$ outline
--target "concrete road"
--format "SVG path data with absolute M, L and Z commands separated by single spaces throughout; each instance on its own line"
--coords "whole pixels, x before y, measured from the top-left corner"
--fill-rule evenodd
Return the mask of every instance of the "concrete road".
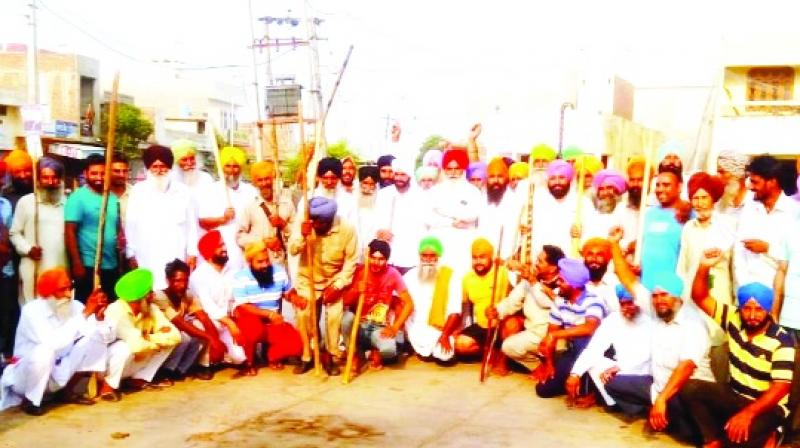
M 563 399 L 540 399 L 535 396 L 532 384 L 523 375 L 517 374 L 502 378 L 490 377 L 485 385 L 479 384 L 477 364 L 442 367 L 411 358 L 404 365 L 377 371 L 367 371 L 347 386 L 341 385 L 341 378 L 314 377 L 313 372 L 297 377 L 287 370 L 279 372 L 262 369 L 258 376 L 233 380 L 231 370 L 221 371 L 212 382 L 188 380 L 166 390 L 140 392 L 126 395 L 120 403 L 99 403 L 93 406 L 56 405 L 43 417 L 30 417 L 16 409 L 0 413 L 0 447 L 289 447 L 385 446 L 400 447 L 608 447 L 637 446 L 658 447 L 683 446 L 666 436 L 646 434 L 642 419 L 630 424 L 598 408 L 588 410 L 568 409 Z

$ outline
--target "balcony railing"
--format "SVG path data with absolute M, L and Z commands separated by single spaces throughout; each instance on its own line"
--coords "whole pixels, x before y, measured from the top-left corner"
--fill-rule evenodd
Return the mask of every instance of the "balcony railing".
M 777 115 L 781 116 L 790 115 L 800 115 L 800 100 L 781 100 L 779 101 L 729 101 L 723 104 L 720 112 L 722 116 L 730 117 L 735 116 L 762 115 Z

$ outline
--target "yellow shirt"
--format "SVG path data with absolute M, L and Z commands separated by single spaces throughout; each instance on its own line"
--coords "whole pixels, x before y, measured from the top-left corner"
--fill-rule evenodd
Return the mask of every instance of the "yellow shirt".
M 494 266 L 485 276 L 480 276 L 471 270 L 464 276 L 462 284 L 463 298 L 463 302 L 471 302 L 473 306 L 473 317 L 475 322 L 482 328 L 488 328 L 488 320 L 485 314 L 486 309 L 491 305 L 500 302 L 507 294 L 510 287 L 508 279 L 508 273 L 505 267 L 501 266 L 497 278 L 497 288 L 492 301 L 492 288 L 494 280 Z

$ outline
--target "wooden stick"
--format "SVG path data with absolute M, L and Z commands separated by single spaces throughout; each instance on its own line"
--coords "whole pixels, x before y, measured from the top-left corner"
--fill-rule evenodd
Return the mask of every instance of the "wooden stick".
M 217 143 L 216 137 L 216 133 L 212 125 L 207 126 L 207 132 L 210 133 L 212 154 L 213 153 L 218 176 L 222 185 L 227 203 L 227 208 L 231 208 L 232 204 L 225 177 L 222 162 L 220 156 L 220 150 Z
M 521 247 L 520 262 L 524 264 L 528 263 L 532 258 L 532 224 L 533 218 L 532 214 L 533 210 L 533 205 L 535 190 L 535 185 L 533 177 L 534 173 L 533 157 L 529 157 L 528 163 L 529 167 L 528 183 L 529 183 L 528 199 L 523 212 L 524 214 L 525 223 L 528 227 L 528 233 L 524 235 Z M 520 236 L 520 232 L 517 232 L 517 237 Z M 522 218 L 518 224 L 522 224 Z
M 279 150 L 279 145 L 277 133 L 277 125 L 274 121 L 271 125 L 271 141 L 272 153 L 273 161 L 275 165 L 277 186 L 274 187 L 277 193 L 276 198 L 276 205 L 277 203 L 277 198 L 280 198 L 283 192 L 283 179 L 280 173 Z
M 306 240 L 306 255 L 308 264 L 310 285 L 309 292 L 310 319 L 312 326 L 312 336 L 314 367 L 315 376 L 320 376 L 321 374 L 318 319 L 317 312 L 316 286 L 314 272 L 314 251 L 312 245 L 316 236 L 312 233 Z M 313 156 L 313 151 L 309 151 L 305 159 L 304 170 L 304 180 L 302 185 L 304 201 L 304 221 L 310 221 L 310 211 L 308 185 L 308 179 L 306 179 L 308 166 Z M 304 127 L 302 107 L 302 100 L 298 102 L 298 115 L 300 146 L 301 150 L 305 155 L 305 142 Z
M 265 140 L 263 129 L 263 125 L 261 121 L 257 122 L 258 132 L 258 142 L 255 153 L 256 157 L 256 161 L 259 162 L 263 160 L 263 154 L 262 156 Z
M 119 72 L 116 72 L 113 83 L 108 122 L 107 147 L 106 145 L 104 182 L 98 228 L 97 246 L 95 252 L 95 257 L 93 277 L 93 285 L 95 289 L 101 286 L 100 271 L 101 267 L 102 253 L 104 242 L 104 230 L 106 222 L 107 210 L 110 192 L 111 174 L 111 166 L 113 162 L 113 157 L 115 144 L 116 128 L 116 124 L 118 109 L 118 94 Z
M 480 382 L 483 383 L 487 376 L 488 366 L 491 356 L 492 348 L 496 338 L 497 328 L 494 321 L 492 319 L 489 323 L 489 327 L 487 330 L 486 344 L 484 348 L 484 354 L 480 371 Z M 504 227 L 501 225 L 496 252 L 492 261 L 494 266 L 493 278 L 490 301 L 492 307 L 495 305 L 495 300 L 497 296 L 497 284 L 500 267 L 500 255 L 502 246 Z
M 582 225 L 582 208 L 584 200 L 585 182 L 585 166 L 586 162 L 584 156 L 579 156 L 575 163 L 581 163 L 578 172 L 578 182 L 576 214 L 575 215 L 574 225 L 580 228 Z M 580 253 L 580 245 L 581 237 L 576 238 L 572 238 L 572 256 L 577 258 Z
M 369 270 L 369 249 L 364 249 L 364 272 L 361 281 L 361 286 L 350 337 L 347 349 L 347 355 L 344 374 L 342 381 L 345 385 L 349 383 L 352 366 L 355 353 L 358 343 L 357 339 L 359 326 L 363 310 L 363 305 L 365 298 L 366 289 Z
M 645 160 L 645 164 L 643 178 L 641 198 L 639 209 L 638 223 L 634 256 L 634 264 L 640 266 L 641 264 L 643 237 L 644 236 L 645 218 L 647 207 L 649 200 L 651 179 L 652 159 L 650 152 L 650 145 L 648 144 L 645 148 L 644 154 Z
M 39 247 L 39 220 L 40 216 L 39 209 L 38 181 L 39 177 L 38 168 L 38 159 L 37 154 L 29 149 L 29 153 L 32 160 L 32 171 L 33 193 L 34 208 L 33 212 L 34 228 L 33 244 L 35 247 Z M 33 282 L 35 286 L 38 279 L 39 267 L 39 260 L 34 260 Z

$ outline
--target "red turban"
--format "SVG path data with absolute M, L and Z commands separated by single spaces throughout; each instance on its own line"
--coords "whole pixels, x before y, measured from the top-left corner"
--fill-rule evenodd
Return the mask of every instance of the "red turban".
M 198 242 L 198 250 L 205 260 L 209 260 L 213 257 L 216 250 L 223 242 L 221 233 L 217 230 L 212 230 L 203 235 Z
M 64 268 L 58 267 L 44 271 L 39 276 L 36 287 L 38 296 L 44 298 L 54 296 L 58 290 L 60 285 L 66 284 L 70 284 L 70 278 L 67 272 Z
M 450 147 L 445 152 L 442 159 L 442 169 L 446 169 L 448 165 L 451 161 L 457 161 L 459 169 L 463 170 L 467 169 L 469 163 L 469 159 L 466 150 L 462 148 Z
M 701 189 L 707 192 L 714 202 L 717 202 L 723 195 L 725 186 L 723 181 L 719 177 L 713 176 L 704 172 L 699 172 L 692 175 L 688 182 L 689 200 L 693 197 L 697 191 Z

